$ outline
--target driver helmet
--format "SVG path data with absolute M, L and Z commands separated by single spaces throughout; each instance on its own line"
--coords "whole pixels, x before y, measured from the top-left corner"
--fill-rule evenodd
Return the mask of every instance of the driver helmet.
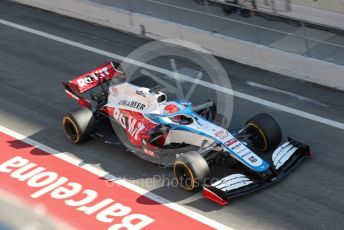
M 164 113 L 167 114 L 173 114 L 181 110 L 174 104 L 171 104 L 167 105 L 164 109 Z M 181 119 L 181 115 L 178 115 L 171 118 L 171 120 L 175 122 L 179 122 Z
M 164 108 L 164 112 L 167 114 L 172 114 L 177 112 L 181 110 L 174 104 L 170 104 L 168 105 Z

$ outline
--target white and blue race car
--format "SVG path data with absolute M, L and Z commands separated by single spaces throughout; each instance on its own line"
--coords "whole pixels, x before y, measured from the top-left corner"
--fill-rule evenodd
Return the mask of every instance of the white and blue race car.
M 168 101 L 166 94 L 162 92 L 159 85 L 151 89 L 137 86 L 125 80 L 125 75 L 117 69 L 118 63 L 110 62 L 78 77 L 64 84 L 65 90 L 68 96 L 77 100 L 81 108 L 64 116 L 62 122 L 66 136 L 74 143 L 78 144 L 93 138 L 100 139 L 107 143 L 116 143 L 120 142 L 133 153 L 142 158 L 153 163 L 174 168 L 174 173 L 181 187 L 189 192 L 203 188 L 204 196 L 220 204 L 224 205 L 228 203 L 229 199 L 261 189 L 278 181 L 284 177 L 296 167 L 304 158 L 311 155 L 309 147 L 289 138 L 287 142 L 281 145 L 282 137 L 281 129 L 275 120 L 268 114 L 259 114 L 248 120 L 243 128 L 230 131 L 215 124 L 214 119 L 216 115 L 216 105 L 210 101 L 194 107 L 190 101 L 180 100 Z M 210 166 L 220 164 L 225 167 L 221 176 L 216 176 L 210 172 Z M 90 94 L 90 99 L 85 98 L 85 94 Z M 100 92 L 93 92 L 97 88 Z

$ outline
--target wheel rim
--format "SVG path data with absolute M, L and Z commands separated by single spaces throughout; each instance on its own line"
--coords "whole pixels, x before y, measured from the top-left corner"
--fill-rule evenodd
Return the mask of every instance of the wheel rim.
M 256 125 L 252 123 L 247 124 L 248 128 L 247 127 L 248 132 L 253 134 L 254 135 L 250 138 L 256 149 L 260 151 L 266 151 L 268 147 L 267 139 L 266 138 L 262 130 Z
M 67 136 L 71 141 L 76 142 L 78 141 L 79 137 L 78 130 L 74 123 L 69 118 L 65 118 L 63 124 L 64 122 L 64 130 Z
M 195 181 L 192 173 L 190 169 L 184 164 L 179 163 L 175 165 L 175 170 L 174 168 L 176 178 L 177 178 L 179 185 L 186 190 L 190 191 L 194 189 L 195 187 Z

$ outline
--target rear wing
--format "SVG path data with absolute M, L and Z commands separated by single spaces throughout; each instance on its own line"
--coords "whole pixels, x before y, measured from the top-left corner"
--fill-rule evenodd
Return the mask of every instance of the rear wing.
M 119 63 L 113 62 L 109 62 L 91 71 L 81 75 L 70 81 L 68 83 L 64 82 L 63 83 L 67 96 L 68 96 L 77 100 L 80 106 L 87 107 L 91 108 L 91 102 L 88 100 L 82 97 L 82 94 L 98 86 L 100 86 L 104 89 L 103 83 L 105 82 L 108 83 L 108 81 L 122 74 L 122 72 L 118 70 Z
M 111 62 L 103 65 L 74 79 L 69 81 L 67 84 L 72 91 L 81 94 L 99 85 L 103 82 L 110 80 L 115 77 L 123 73 L 116 69 L 119 65 L 118 63 Z

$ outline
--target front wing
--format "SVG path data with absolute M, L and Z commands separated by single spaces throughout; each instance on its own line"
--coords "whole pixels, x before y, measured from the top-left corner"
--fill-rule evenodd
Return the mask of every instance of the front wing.
M 287 142 L 280 146 L 272 153 L 271 166 L 271 171 L 272 175 L 264 179 L 260 178 L 258 179 L 242 172 L 229 175 L 209 185 L 204 185 L 203 190 L 203 194 L 205 197 L 222 205 L 226 205 L 230 199 L 240 196 L 262 189 L 279 181 L 285 177 L 302 162 L 302 160 L 311 155 L 309 147 L 290 138 L 289 137 Z

